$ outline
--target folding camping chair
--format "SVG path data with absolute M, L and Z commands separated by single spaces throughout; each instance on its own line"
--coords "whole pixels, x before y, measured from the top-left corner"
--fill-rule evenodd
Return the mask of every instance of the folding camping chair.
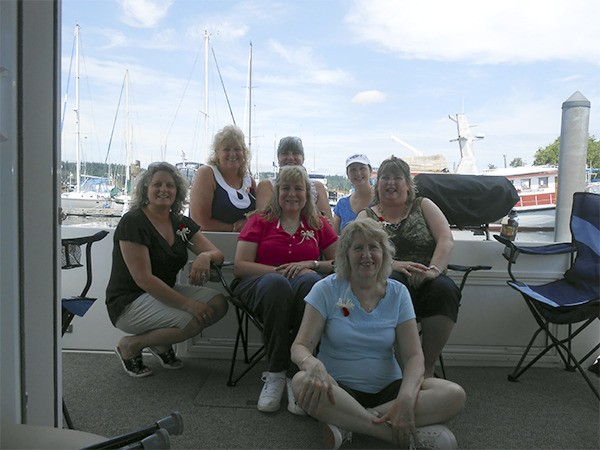
M 63 336 L 67 331 L 75 315 L 82 317 L 89 310 L 96 298 L 86 297 L 92 283 L 92 259 L 91 252 L 93 243 L 100 241 L 108 234 L 108 231 L 102 230 L 93 235 L 73 238 L 66 238 L 61 240 L 61 269 L 66 270 L 83 267 L 81 260 L 82 252 L 80 247 L 85 246 L 85 254 L 86 282 L 82 292 L 78 295 L 61 299 L 62 331 Z M 68 428 L 73 429 L 73 424 L 67 407 L 63 398 L 63 412 Z
M 596 353 L 600 347 L 600 342 L 579 360 L 574 356 L 571 349 L 573 339 L 600 317 L 600 194 L 579 192 L 574 194 L 570 225 L 572 236 L 572 243 L 559 243 L 540 246 L 527 246 L 519 245 L 500 236 L 493 236 L 510 251 L 504 255 L 508 262 L 508 272 L 511 279 L 507 282 L 510 287 L 521 293 L 538 326 L 512 374 L 507 377 L 511 381 L 517 381 L 519 377 L 551 349 L 555 349 L 565 365 L 565 370 L 571 371 L 578 370 L 595 394 L 600 399 L 598 388 L 592 383 L 580 364 Z M 513 268 L 520 254 L 545 255 L 570 254 L 570 266 L 562 278 L 540 286 L 533 286 L 517 280 Z M 546 345 L 525 367 L 521 367 L 540 332 L 546 337 Z M 567 325 L 567 336 L 561 340 L 549 327 L 552 323 L 558 331 L 560 325 Z M 582 323 L 574 331 L 573 325 Z
M 261 322 L 253 313 L 239 298 L 233 291 L 228 284 L 220 268 L 233 266 L 233 262 L 224 262 L 221 267 L 211 262 L 211 281 L 216 281 L 221 283 L 227 294 L 228 300 L 235 310 L 238 327 L 233 351 L 231 361 L 229 375 L 227 385 L 233 387 L 247 373 L 265 356 L 266 352 L 264 344 L 249 356 L 249 323 L 251 323 L 262 336 L 263 331 L 263 327 Z M 244 362 L 249 365 L 238 375 L 234 377 L 235 367 L 240 343 L 242 348 L 244 356 Z
M 100 449 L 119 449 L 123 450 L 144 449 L 170 449 L 170 435 L 181 435 L 183 432 L 183 420 L 181 414 L 176 411 L 157 421 L 153 424 L 147 427 L 113 438 L 97 443 L 83 449 L 83 450 Z
M 417 196 L 429 198 L 442 210 L 452 228 L 471 230 L 478 235 L 485 235 L 487 240 L 490 240 L 489 224 L 502 218 L 511 210 L 519 199 L 518 193 L 510 181 L 504 177 L 494 176 L 452 174 L 442 173 L 421 173 L 414 177 L 417 192 Z M 484 265 L 467 265 L 449 264 L 447 268 L 452 271 L 463 273 L 458 289 L 462 292 L 469 276 L 473 271 L 491 270 L 492 266 Z M 442 354 L 440 354 L 439 362 L 443 378 L 447 378 Z

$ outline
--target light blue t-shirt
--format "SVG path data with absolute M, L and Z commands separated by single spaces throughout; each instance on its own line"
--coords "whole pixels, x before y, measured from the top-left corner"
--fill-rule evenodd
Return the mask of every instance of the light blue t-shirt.
M 333 213 L 341 218 L 340 225 L 340 233 L 347 224 L 355 220 L 358 215 L 352 210 L 350 202 L 350 196 L 340 198 L 333 209 Z
M 352 291 L 348 280 L 338 279 L 335 273 L 315 284 L 305 299 L 307 303 L 314 307 L 326 320 L 317 357 L 323 362 L 330 375 L 339 382 L 353 389 L 368 393 L 377 393 L 394 381 L 402 378 L 402 372 L 394 356 L 394 345 L 396 337 L 396 326 L 415 317 L 412 301 L 406 287 L 396 280 L 388 279 L 386 293 L 377 306 L 370 314 L 365 311 Z M 345 317 L 341 303 L 354 305 L 348 308 L 349 314 Z

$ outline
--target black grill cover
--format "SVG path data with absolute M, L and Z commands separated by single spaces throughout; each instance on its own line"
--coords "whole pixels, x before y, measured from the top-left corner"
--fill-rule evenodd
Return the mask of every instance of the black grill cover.
M 473 227 L 491 223 L 498 220 L 507 215 L 519 200 L 518 194 L 512 183 L 506 178 L 502 176 L 467 175 L 436 173 L 422 173 L 413 177 L 417 187 L 417 196 L 426 197 L 435 202 L 445 215 L 451 225 L 455 225 L 459 228 Z

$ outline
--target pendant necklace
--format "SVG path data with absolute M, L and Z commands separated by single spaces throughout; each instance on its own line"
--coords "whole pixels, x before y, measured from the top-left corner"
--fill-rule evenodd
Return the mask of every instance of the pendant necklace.
M 395 231 L 397 231 L 400 227 L 408 215 L 408 204 L 405 204 L 401 215 L 397 222 L 393 222 L 389 221 L 385 214 L 383 207 L 381 204 L 377 205 L 382 217 L 384 220 L 385 226 Z

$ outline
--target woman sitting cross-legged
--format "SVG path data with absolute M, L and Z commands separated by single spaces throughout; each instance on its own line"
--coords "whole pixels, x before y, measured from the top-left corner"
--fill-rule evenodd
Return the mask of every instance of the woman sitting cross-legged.
M 303 321 L 291 349 L 291 357 L 301 370 L 293 377 L 293 391 L 299 404 L 307 413 L 325 424 L 330 448 L 337 448 L 355 432 L 376 437 L 401 447 L 456 448 L 456 439 L 450 430 L 440 424 L 456 416 L 463 408 L 466 397 L 464 390 L 455 383 L 435 378 L 424 378 L 424 360 L 412 303 L 407 288 L 399 282 L 389 278 L 394 251 L 381 225 L 369 219 L 358 219 L 346 226 L 338 240 L 335 261 L 336 273 L 318 282 L 307 296 Z M 318 343 L 320 348 L 317 356 L 312 356 Z
M 234 271 L 236 278 L 232 284 L 234 291 L 263 323 L 263 337 L 267 353 L 268 367 L 263 376 L 264 385 L 258 401 L 258 409 L 266 413 L 279 410 L 282 397 L 287 385 L 288 409 L 293 413 L 304 414 L 303 410 L 297 406 L 291 392 L 290 378 L 296 366 L 290 363 L 290 347 L 301 321 L 304 308 L 304 299 L 314 284 L 322 278 L 321 275 L 333 272 L 332 264 L 337 236 L 325 218 L 317 214 L 310 191 L 310 181 L 304 168 L 300 166 L 286 166 L 281 169 L 276 180 L 274 194 L 264 210 L 253 213 L 239 235 L 234 264 Z M 325 261 L 318 261 L 322 253 Z
M 133 377 L 144 377 L 152 374 L 152 370 L 143 364 L 142 350 L 146 348 L 159 359 L 160 364 L 167 369 L 178 369 L 182 367 L 182 361 L 176 357 L 172 345 L 196 336 L 204 329 L 220 320 L 227 312 L 228 304 L 222 293 L 202 286 L 210 277 L 210 262 L 223 263 L 224 256 L 200 231 L 199 226 L 191 219 L 180 214 L 187 191 L 187 182 L 173 165 L 163 162 L 151 164 L 138 180 L 133 196 L 131 210 L 122 217 L 115 231 L 111 273 L 106 292 L 106 302 L 110 318 L 114 326 L 131 335 L 123 337 L 114 349 L 126 373 Z M 197 255 L 189 272 L 189 285 L 177 285 L 176 278 L 178 273 L 188 261 L 188 248 Z

